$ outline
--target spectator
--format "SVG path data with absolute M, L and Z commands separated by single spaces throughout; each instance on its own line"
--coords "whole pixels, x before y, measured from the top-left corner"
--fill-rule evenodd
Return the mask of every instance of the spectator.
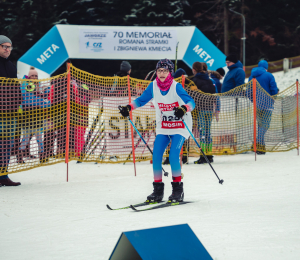
M 217 93 L 221 93 L 221 89 L 222 85 L 220 81 L 224 77 L 225 73 L 224 69 L 222 68 L 220 68 L 215 71 L 210 71 L 210 75 L 211 77 L 214 81 L 216 83 Z
M 50 132 L 47 138 L 47 149 L 45 152 L 51 156 L 52 156 L 51 151 L 53 152 L 54 144 L 53 134 L 56 134 L 57 139 L 56 152 L 56 158 L 65 158 L 66 142 L 67 118 L 66 114 L 67 110 L 67 106 L 66 102 L 67 98 L 66 77 L 58 78 L 52 80 L 52 84 L 49 93 L 48 100 L 50 100 L 51 106 L 50 112 L 51 118 L 48 120 L 51 125 L 53 124 L 53 128 Z M 48 143 L 49 137 L 53 139 Z
M 274 99 L 268 96 L 264 93 L 262 93 L 257 90 L 256 93 L 257 118 L 258 124 L 258 131 L 256 140 L 258 149 L 257 154 L 265 154 L 265 134 L 269 128 L 273 109 L 274 107 Z M 272 96 L 278 94 L 278 90 L 276 82 L 274 77 L 271 73 L 267 72 L 268 68 L 268 64 L 266 60 L 261 60 L 258 64 L 258 68 L 253 68 L 251 72 L 251 76 L 249 78 L 249 82 L 255 77 L 260 85 L 268 94 Z M 251 100 L 252 102 L 252 95 L 248 95 Z
M 216 71 L 210 71 L 212 70 L 208 71 L 209 74 L 211 79 L 213 80 L 215 86 L 216 92 L 217 93 L 221 93 L 221 86 L 220 79 L 222 79 L 222 76 Z
M 211 75 L 211 71 L 208 70 L 208 67 L 206 63 L 205 62 L 201 62 L 201 63 L 203 66 L 203 70 L 208 73 L 209 78 L 212 82 L 215 88 L 215 93 L 218 93 L 217 88 L 216 81 L 215 83 L 214 79 L 212 79 Z
M 51 81 L 50 85 L 44 92 L 44 96 L 50 101 L 51 105 L 46 123 L 47 127 L 45 128 L 44 137 L 44 154 L 45 161 L 48 161 L 50 157 L 54 157 L 57 159 L 64 159 L 65 155 L 66 143 L 67 109 L 67 87 L 66 89 L 67 81 L 67 77 L 60 74 L 63 74 L 66 70 L 64 66 L 61 66 L 52 76 L 56 76 L 61 75 L 60 77 L 54 77 Z M 56 149 L 56 155 L 54 153 Z M 56 146 L 55 143 L 55 138 L 56 140 Z
M 177 69 L 175 73 L 172 74 L 173 78 L 176 78 L 174 79 L 181 77 L 183 75 L 187 75 L 187 74 L 184 69 L 180 68 L 178 69 Z
M 216 70 L 222 77 L 223 78 L 225 74 L 225 70 L 223 68 L 219 68 Z
M 35 134 L 37 140 L 38 146 L 38 152 L 41 163 L 43 161 L 44 149 L 42 136 L 43 134 L 44 120 L 44 116 L 43 118 L 44 113 L 38 110 L 38 108 L 45 108 L 50 107 L 50 101 L 46 100 L 42 98 L 38 97 L 39 94 L 37 90 L 37 86 L 38 82 L 24 82 L 21 87 L 23 99 L 22 105 L 24 122 L 23 120 L 22 128 L 24 132 L 19 151 L 20 152 L 19 156 L 22 161 L 26 154 L 26 147 L 30 140 L 31 135 Z M 30 74 L 35 74 L 35 72 L 31 72 Z
M 201 62 L 195 62 L 192 67 L 192 71 L 194 75 L 192 79 L 200 92 L 194 92 L 190 95 L 194 98 L 199 115 L 198 116 L 198 124 L 200 139 L 200 145 L 205 154 L 213 152 L 212 150 L 211 125 L 215 108 L 216 107 L 217 99 L 215 96 L 203 95 L 201 92 L 207 93 L 215 95 L 216 91 L 213 83 L 209 77 L 205 67 Z M 200 158 L 193 163 L 200 164 L 207 163 L 203 155 L 200 155 Z M 210 162 L 213 162 L 213 155 L 206 155 Z M 191 90 L 196 90 L 196 88 L 191 88 Z M 216 115 L 216 116 L 218 120 L 218 116 Z M 214 113 L 218 114 L 217 112 Z
M 36 157 L 30 154 L 30 141 L 32 138 L 34 134 L 35 133 L 32 133 L 29 138 L 29 141 L 25 149 L 23 154 L 20 154 L 20 152 L 17 153 L 17 162 L 20 163 L 24 163 L 23 158 L 23 156 L 27 156 L 31 159 L 35 159 Z M 28 79 L 32 79 L 34 80 L 38 79 L 38 73 L 34 67 L 32 66 L 31 66 L 27 77 L 25 74 L 24 78 Z M 20 141 L 19 138 L 15 138 L 15 142 L 14 147 L 15 148 L 19 150 L 20 145 Z M 18 122 L 18 124 L 17 128 L 20 129 L 19 131 L 21 134 L 21 125 L 23 124 Z M 24 122 L 24 120 L 26 120 L 27 119 L 21 116 Z M 35 86 L 37 85 L 36 83 Z M 19 144 L 16 143 L 18 142 Z
M 72 140 L 74 140 L 73 144 L 70 145 L 73 149 L 76 157 L 79 157 L 79 161 L 76 162 L 80 164 L 84 157 L 83 151 L 85 142 L 85 138 L 84 138 L 86 130 L 88 126 L 89 120 L 89 104 L 91 101 L 91 99 L 89 91 L 89 87 L 85 84 L 79 86 L 74 79 L 72 83 L 73 92 L 72 93 L 71 100 L 76 104 L 74 107 L 74 116 L 72 124 L 71 131 Z
M 11 181 L 7 174 L 8 166 L 10 159 L 12 145 L 14 141 L 17 117 L 19 107 L 22 102 L 22 98 L 21 91 L 16 82 L 6 81 L 5 82 L 6 85 L 3 85 L 3 80 L 0 83 L 0 176 L 0 186 L 17 186 L 22 184 L 19 182 L 15 182 Z M 17 70 L 11 61 L 8 60 L 8 56 L 9 57 L 13 48 L 11 40 L 7 37 L 3 35 L 0 35 L 0 77 L 11 78 L 17 78 Z
M 119 73 L 118 71 L 116 75 L 120 77 L 121 77 L 125 76 L 130 75 L 131 71 L 131 67 L 130 63 L 126 61 L 122 61 L 121 66 L 120 64 L 120 69 Z
M 117 96 L 119 97 L 124 95 L 124 94 L 127 90 L 127 86 L 122 86 L 122 80 L 120 80 L 116 77 L 115 78 L 114 82 L 109 92 L 110 94 L 110 96 Z M 120 71 L 119 71 L 113 76 L 123 77 L 130 75 L 131 71 L 131 67 L 130 63 L 126 61 L 122 61 L 122 62 L 120 65 Z M 131 94 L 133 95 L 131 96 L 136 96 L 137 94 L 137 90 L 138 89 L 134 88 Z
M 227 92 L 236 87 L 244 84 L 245 80 L 245 73 L 243 69 L 243 64 L 237 59 L 236 55 L 232 54 L 231 54 L 226 57 L 226 64 L 229 70 L 224 79 L 221 92 L 223 93 Z

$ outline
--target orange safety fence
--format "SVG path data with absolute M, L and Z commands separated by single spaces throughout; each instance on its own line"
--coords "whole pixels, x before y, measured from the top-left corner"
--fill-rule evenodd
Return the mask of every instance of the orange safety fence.
M 137 133 L 130 126 L 130 122 L 119 113 L 118 105 L 126 105 L 141 95 L 151 81 L 125 77 L 104 77 L 91 74 L 70 65 L 67 73 L 46 79 L 30 80 L 0 78 L 0 175 L 28 170 L 36 167 L 71 161 L 107 163 L 120 163 L 151 160 L 152 156 Z M 206 154 L 211 155 L 236 154 L 253 151 L 281 152 L 299 148 L 299 96 L 296 83 L 277 95 L 272 97 L 265 92 L 256 81 L 256 88 L 252 81 L 223 94 L 207 94 L 199 91 L 189 78 L 177 78 L 176 81 L 185 85 L 185 90 L 194 98 L 196 105 L 193 115 L 193 127 L 192 132 Z M 156 134 L 155 129 L 156 125 L 154 108 L 151 102 L 144 106 L 131 112 L 132 121 L 152 150 Z M 185 144 L 183 153 L 192 156 L 200 156 L 199 149 L 191 138 Z

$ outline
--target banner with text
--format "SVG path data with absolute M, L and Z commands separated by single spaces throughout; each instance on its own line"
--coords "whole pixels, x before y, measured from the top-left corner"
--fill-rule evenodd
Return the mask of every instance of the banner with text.
M 140 53 L 147 54 L 158 54 L 171 53 L 175 54 L 177 41 L 177 31 L 170 29 L 161 30 L 161 29 L 154 30 L 144 29 L 125 29 L 121 30 L 109 29 L 104 29 L 103 27 L 100 29 L 80 29 L 79 40 L 79 53 L 93 53 L 97 52 L 108 53 L 130 53 L 140 55 Z

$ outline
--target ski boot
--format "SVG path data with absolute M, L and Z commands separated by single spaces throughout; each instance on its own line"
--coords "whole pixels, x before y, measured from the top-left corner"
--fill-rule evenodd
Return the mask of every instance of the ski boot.
M 265 149 L 266 151 L 265 145 L 262 145 L 258 144 L 257 147 L 259 149 L 264 151 L 256 151 L 256 154 L 259 155 L 265 155 L 266 154 Z
M 145 202 L 158 202 L 162 201 L 164 194 L 164 183 L 162 182 L 153 182 L 154 191 L 153 192 L 151 195 L 147 196 L 147 201 Z
M 169 203 L 178 202 L 182 202 L 184 198 L 183 186 L 183 182 L 171 182 L 172 186 L 172 193 L 169 197 Z
M 195 160 L 194 164 L 203 164 L 207 163 L 204 157 L 203 156 L 199 156 L 201 157 L 196 161 Z M 210 163 L 214 162 L 213 161 L 213 156 L 209 155 L 207 157 Z

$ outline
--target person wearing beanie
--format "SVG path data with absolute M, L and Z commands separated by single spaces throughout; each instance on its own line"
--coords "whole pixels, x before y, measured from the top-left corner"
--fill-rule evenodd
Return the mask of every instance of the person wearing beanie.
M 0 101 L 0 169 L 0 186 L 17 186 L 21 184 L 20 182 L 15 182 L 11 181 L 7 174 L 11 153 L 11 145 L 14 141 L 15 135 L 15 131 L 18 115 L 18 109 L 22 102 L 22 98 L 21 91 L 17 84 L 12 80 L 6 81 L 0 81 L 0 94 L 1 92 Z M 12 41 L 7 37 L 3 35 L 0 35 L 0 77 L 11 78 L 17 78 L 17 69 L 13 64 L 8 58 L 10 55 L 13 48 L 12 45 Z M 5 82 L 6 86 L 3 86 L 3 82 Z
M 24 161 L 22 155 L 19 150 L 20 144 L 20 138 L 15 138 L 14 143 L 14 145 L 12 153 L 17 155 L 17 163 L 24 163 Z M 32 66 L 31 66 L 27 76 L 26 74 L 23 78 L 24 79 L 38 79 L 38 73 L 34 67 Z M 24 115 L 21 115 L 19 119 L 21 118 L 21 120 L 18 120 L 16 127 L 16 136 L 21 136 L 21 132 L 22 124 L 20 121 L 26 121 L 26 118 L 24 118 Z M 29 141 L 24 152 L 24 154 L 32 159 L 35 159 L 36 157 L 30 154 L 30 139 Z M 37 84 L 35 82 L 33 85 L 27 84 L 27 87 L 32 88 L 30 87 L 35 86 L 36 88 Z M 33 138 L 33 134 L 32 134 L 29 139 Z M 20 107 L 20 108 L 22 112 L 22 104 Z M 21 86 L 21 90 L 22 92 L 22 88 Z
M 20 147 L 21 143 L 18 137 L 17 139 L 16 137 L 14 145 L 14 150 L 17 149 L 17 163 L 25 163 L 23 157 L 27 157 L 31 159 L 35 159 L 37 157 L 35 156 L 30 154 L 30 141 L 34 135 L 36 136 L 36 140 L 38 140 L 38 142 L 41 142 L 41 139 L 37 132 L 33 133 L 31 133 L 25 149 L 20 151 Z M 36 121 L 35 117 L 31 112 L 31 114 L 24 112 L 26 113 L 22 113 L 21 117 L 23 122 L 19 124 L 17 124 L 17 128 L 16 132 L 20 132 L 21 134 L 21 129 L 23 126 L 23 132 L 26 132 L 26 128 L 25 126 L 29 124 L 25 122 L 32 121 Z M 24 82 L 22 87 L 21 87 L 21 91 L 23 90 L 22 88 L 26 87 L 28 92 L 33 92 L 35 91 L 38 95 L 39 93 L 39 84 L 35 82 L 29 82 L 29 84 Z M 35 67 L 31 66 L 27 75 L 24 76 L 23 79 L 30 79 L 37 80 L 38 78 L 38 73 Z M 23 104 L 21 108 L 23 112 Z M 23 102 L 24 100 L 24 94 L 23 96 Z
M 43 135 L 44 120 L 39 119 L 37 115 L 38 111 L 37 109 L 44 108 L 49 108 L 51 104 L 50 101 L 42 98 L 38 90 L 38 86 L 39 82 L 35 81 L 38 77 L 37 73 L 33 66 L 29 71 L 28 76 L 24 76 L 24 78 L 33 79 L 32 81 L 24 81 L 21 87 L 22 95 L 23 99 L 22 106 L 22 138 L 19 149 L 18 159 L 17 163 L 24 163 L 23 158 L 26 157 L 30 157 L 30 148 L 28 152 L 27 147 L 31 146 L 30 145 L 30 138 L 35 135 L 37 142 L 38 146 L 37 148 L 39 156 L 40 162 L 42 162 L 42 156 L 44 152 Z
M 12 48 L 12 43 L 10 39 L 7 37 L 3 35 L 0 35 L 0 77 L 13 78 L 17 78 L 17 70 L 15 66 L 13 64 L 8 58 L 10 56 L 13 46 Z
M 172 171 L 172 193 L 169 197 L 168 203 L 175 202 L 182 202 L 184 197 L 183 188 L 183 184 L 181 181 L 181 169 L 179 157 L 182 146 L 184 142 L 190 135 L 182 121 L 183 118 L 189 128 L 192 129 L 192 119 L 191 112 L 195 106 L 195 102 L 185 90 L 181 84 L 176 82 L 172 76 L 174 69 L 174 64 L 168 59 L 161 59 L 156 66 L 156 79 L 150 83 L 141 96 L 136 99 L 130 104 L 120 107 L 120 113 L 125 117 L 129 116 L 129 112 L 146 104 L 151 100 L 155 108 L 156 114 L 156 136 L 153 151 L 153 163 L 154 183 L 153 181 L 154 192 L 148 196 L 146 202 L 158 202 L 162 201 L 164 194 L 164 184 L 162 181 L 162 160 L 164 152 L 171 140 L 171 145 L 169 158 Z
M 130 63 L 126 61 L 122 61 L 121 66 L 120 64 L 120 69 L 119 73 L 118 71 L 116 75 L 121 77 L 125 76 L 130 75 L 131 71 L 131 67 Z
M 214 81 L 216 88 L 216 93 L 221 93 L 221 89 L 222 85 L 220 81 L 223 77 L 219 72 L 215 71 L 209 71 L 210 76 L 213 81 Z
M 243 64 L 238 60 L 236 55 L 235 54 L 231 54 L 226 57 L 226 64 L 229 70 L 224 79 L 223 84 L 221 89 L 221 93 L 223 93 L 227 92 L 236 87 L 244 84 L 245 82 L 245 73 L 243 69 Z
M 175 73 L 172 74 L 173 78 L 176 78 L 174 79 L 181 77 L 183 75 L 187 75 L 186 71 L 184 69 L 180 68 L 178 69 L 177 69 Z
M 198 125 L 200 140 L 200 145 L 202 149 L 207 156 L 209 162 L 213 163 L 212 149 L 211 126 L 212 121 L 214 112 L 214 108 L 216 105 L 216 97 L 204 95 L 203 93 L 215 94 L 216 90 L 213 81 L 209 77 L 208 73 L 207 68 L 203 62 L 194 62 L 192 66 L 192 71 L 194 76 L 191 80 L 197 85 L 191 87 L 192 92 L 190 94 L 194 99 L 198 101 L 196 107 L 198 111 Z M 195 164 L 203 164 L 207 163 L 204 157 L 200 154 L 200 158 L 193 163 Z M 199 90 L 201 91 L 194 91 Z
M 249 78 L 249 83 L 254 77 L 261 87 L 266 91 L 270 96 L 265 94 L 261 91 L 258 90 L 258 94 L 256 98 L 257 110 L 257 114 L 258 128 L 256 141 L 257 143 L 257 150 L 258 148 L 257 154 L 265 154 L 265 134 L 269 128 L 273 109 L 274 109 L 274 100 L 270 97 L 271 96 L 278 94 L 278 90 L 276 82 L 274 77 L 271 73 L 267 72 L 268 68 L 268 61 L 262 60 L 258 63 L 258 67 L 252 69 L 251 74 Z M 252 102 L 253 96 L 248 93 L 247 97 L 248 96 Z
M 225 70 L 223 68 L 219 68 L 216 70 L 222 77 L 223 78 L 225 74 Z

